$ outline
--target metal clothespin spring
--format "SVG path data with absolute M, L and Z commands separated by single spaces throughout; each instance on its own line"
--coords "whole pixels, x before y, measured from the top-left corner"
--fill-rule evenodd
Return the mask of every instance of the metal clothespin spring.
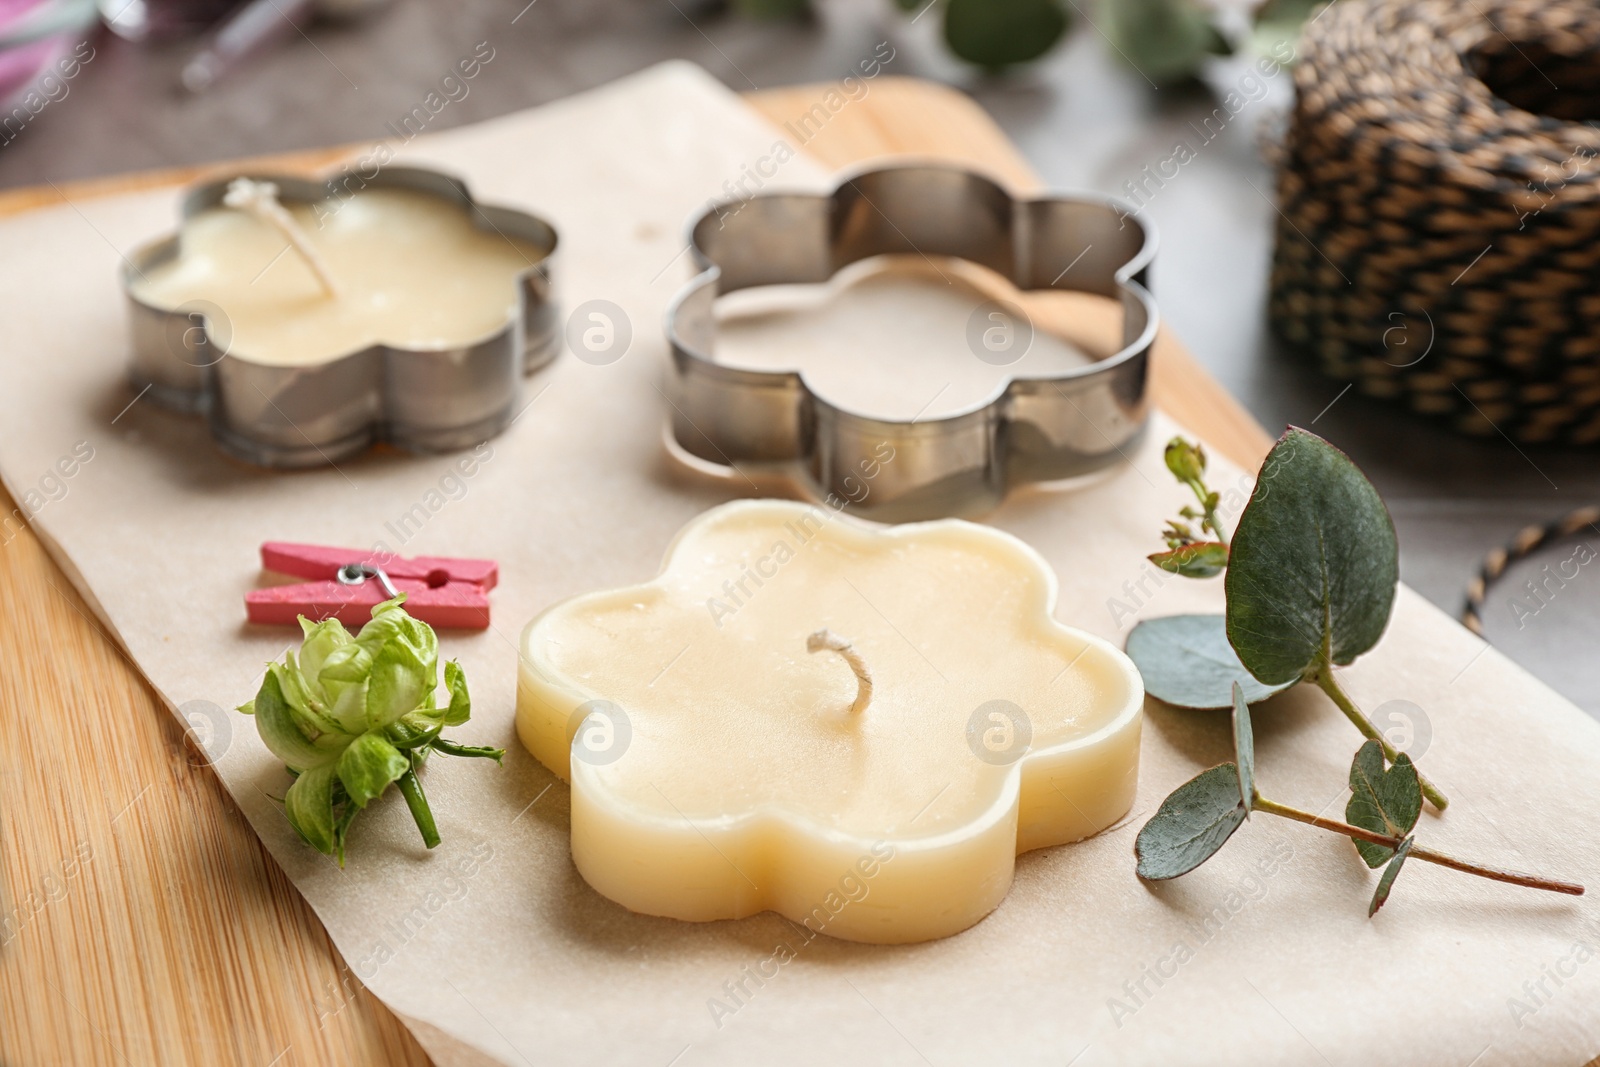
M 388 599 L 393 599 L 400 595 L 387 575 L 381 568 L 366 563 L 349 563 L 340 568 L 336 575 L 336 579 L 341 585 L 356 586 L 364 584 L 368 578 L 376 578 Z

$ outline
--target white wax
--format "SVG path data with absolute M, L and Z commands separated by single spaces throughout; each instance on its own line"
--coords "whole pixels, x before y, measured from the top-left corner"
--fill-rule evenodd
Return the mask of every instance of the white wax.
M 1037 554 L 1012 536 L 955 519 L 886 529 L 855 524 L 825 509 L 784 501 L 742 501 L 718 507 L 693 521 L 676 539 L 662 575 L 645 585 L 582 596 L 550 609 L 524 631 L 518 706 L 518 734 L 534 756 L 572 783 L 572 852 L 579 870 L 596 890 L 636 911 L 691 920 L 730 918 L 770 909 L 837 937 L 872 942 L 916 941 L 953 934 L 980 920 L 1005 897 L 1017 852 L 1084 838 L 1111 825 L 1129 811 L 1136 782 L 1143 690 L 1137 671 L 1120 650 L 1054 621 L 1055 576 Z M 824 628 L 851 640 L 874 676 L 872 702 L 855 714 L 856 676 L 840 654 L 807 652 L 807 635 Z M 1006 744 L 1007 723 L 978 712 L 996 700 L 1016 705 L 1032 727 L 1032 746 L 993 760 L 979 756 Z M 612 702 L 628 716 L 628 729 L 576 730 L 572 712 L 594 698 Z M 845 876 L 866 886 L 865 895 L 834 914 L 831 905 Z
M 540 259 L 541 251 L 489 228 L 479 229 L 460 204 L 412 189 L 369 189 L 344 199 L 286 206 L 325 260 L 339 288 L 330 298 L 310 269 L 275 228 L 244 211 L 218 207 L 189 218 L 182 227 L 179 256 L 135 277 L 131 291 L 145 302 L 171 310 L 200 300 L 220 307 L 226 320 L 212 328 L 231 355 L 272 365 L 312 365 L 382 342 L 407 348 L 449 349 L 477 342 L 504 327 L 517 308 L 516 278 Z
M 718 328 L 714 356 L 718 363 L 761 370 L 801 370 L 812 389 L 830 402 L 861 414 L 900 420 L 937 418 L 990 398 L 1008 379 L 1059 375 L 1094 361 L 1081 347 L 1048 331 L 1054 317 L 1038 313 L 1040 297 L 1020 293 L 997 275 L 961 261 L 892 255 L 845 267 L 829 284 L 766 286 L 729 293 L 717 301 Z M 969 323 L 975 311 L 994 300 L 1022 309 L 1032 330 L 1032 342 L 1014 362 L 999 364 L 979 358 L 970 341 Z

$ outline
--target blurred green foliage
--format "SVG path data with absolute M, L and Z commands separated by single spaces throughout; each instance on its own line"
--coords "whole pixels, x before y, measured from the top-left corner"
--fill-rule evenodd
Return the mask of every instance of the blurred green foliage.
M 1037 59 L 1052 48 L 1064 35 L 1069 24 L 1067 12 L 1058 0 L 944 0 L 943 38 L 951 51 L 962 60 L 992 71 Z M 897 0 L 903 7 L 907 0 Z
M 1232 54 L 1238 47 L 1265 53 L 1284 41 L 1295 41 L 1303 24 L 1327 0 L 1266 0 L 1249 14 L 1249 31 L 1236 40 L 1223 31 L 1216 10 L 1204 0 L 1102 0 L 1086 10 L 1092 0 L 890 0 L 898 9 L 919 20 L 926 12 L 942 19 L 942 38 L 955 57 L 993 74 L 1041 58 L 1059 43 L 1077 15 L 1090 22 L 1122 61 L 1159 86 L 1196 78 L 1208 56 Z M 747 16 L 765 19 L 797 18 L 811 13 L 811 0 L 729 0 L 734 9 Z

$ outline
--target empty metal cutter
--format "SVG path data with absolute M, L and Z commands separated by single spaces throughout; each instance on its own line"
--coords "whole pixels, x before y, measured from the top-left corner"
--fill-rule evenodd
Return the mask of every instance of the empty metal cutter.
M 1099 196 L 1018 197 L 982 174 L 930 163 L 868 169 L 846 178 L 829 194 L 763 194 L 713 207 L 691 224 L 690 243 L 700 271 L 673 300 L 666 316 L 674 370 L 669 430 L 673 443 L 696 460 L 726 467 L 777 467 L 796 474 L 818 495 L 852 501 L 852 513 L 888 522 L 977 513 L 996 506 L 1011 485 L 1073 478 L 1115 464 L 1140 435 L 1146 423 L 1148 359 L 1157 328 L 1157 309 L 1144 281 L 1157 244 L 1153 232 L 1125 203 Z M 1023 290 L 1077 290 L 1119 300 L 1123 313 L 1122 348 L 1104 360 L 1049 377 L 1017 377 L 1001 382 L 993 394 L 957 412 L 924 419 L 892 421 L 847 410 L 812 391 L 802 370 L 751 370 L 716 362 L 713 300 L 722 293 L 760 285 L 825 282 L 841 268 L 869 257 L 893 253 L 956 257 L 990 268 Z M 862 470 L 875 471 L 868 491 L 862 496 Z
M 173 309 L 140 300 L 131 282 L 148 270 L 181 254 L 177 232 L 143 246 L 126 259 L 122 279 L 130 310 L 132 350 L 129 372 L 133 386 L 167 408 L 206 414 L 219 445 L 238 458 L 269 467 L 306 467 L 338 461 L 382 439 L 412 451 L 447 451 L 474 445 L 502 431 L 516 415 L 521 376 L 549 362 L 559 352 L 560 334 L 551 294 L 550 263 L 558 238 L 552 225 L 524 211 L 476 204 L 464 183 L 444 173 L 394 165 L 369 176 L 342 173 L 321 182 L 275 175 L 243 175 L 276 184 L 284 204 L 349 197 L 355 189 L 400 188 L 429 193 L 465 206 L 476 225 L 531 244 L 541 254 L 518 278 L 520 308 L 503 329 L 474 343 L 451 349 L 409 349 L 378 344 L 309 366 L 269 365 L 229 352 L 222 310 L 199 300 Z M 187 194 L 181 210 L 184 220 L 221 203 L 232 177 L 197 186 Z

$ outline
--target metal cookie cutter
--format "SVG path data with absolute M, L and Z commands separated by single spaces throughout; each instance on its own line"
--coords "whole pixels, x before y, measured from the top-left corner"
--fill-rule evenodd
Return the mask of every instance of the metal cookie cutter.
M 997 505 L 1010 485 L 1075 478 L 1117 462 L 1146 426 L 1149 350 L 1158 329 L 1157 309 L 1144 281 L 1157 244 L 1153 231 L 1119 200 L 1097 196 L 1021 198 L 980 174 L 943 164 L 870 168 L 842 181 L 830 194 L 763 194 L 713 207 L 692 224 L 689 241 L 701 272 L 673 299 L 666 316 L 674 369 L 669 444 L 708 465 L 775 467 L 795 472 L 811 491 L 854 501 L 860 496 L 860 471 L 876 469 L 869 493 L 854 503 L 853 513 L 888 522 L 981 512 Z M 988 267 L 1024 290 L 1075 290 L 1118 299 L 1123 311 L 1122 348 L 1105 360 L 1048 377 L 1015 377 L 1001 383 L 992 395 L 955 413 L 919 421 L 886 420 L 847 410 L 812 391 L 802 370 L 752 370 L 717 363 L 713 355 L 716 296 L 760 285 L 825 282 L 839 269 L 865 258 L 892 253 L 956 257 Z M 878 465 L 884 442 L 893 447 L 894 461 Z
M 504 430 L 515 416 L 521 377 L 548 363 L 560 349 L 560 330 L 551 296 L 550 268 L 558 237 L 552 225 L 524 211 L 476 204 L 463 181 L 433 170 L 395 166 L 378 170 L 375 176 L 336 174 L 321 182 L 286 176 L 249 174 L 243 177 L 276 183 L 282 203 L 312 203 L 366 189 L 407 189 L 431 194 L 466 207 L 476 226 L 530 243 L 540 254 L 517 279 L 519 309 L 500 330 L 467 345 L 442 349 L 416 349 L 376 344 L 309 366 L 272 366 L 229 351 L 223 310 L 206 301 L 191 301 L 174 308 L 156 306 L 137 295 L 133 280 L 180 254 L 180 231 L 142 246 L 126 260 L 121 279 L 130 310 L 132 350 L 129 374 L 133 387 L 167 408 L 205 414 L 222 449 L 239 458 L 268 467 L 299 468 L 334 462 L 381 440 L 415 452 L 448 451 L 475 445 Z M 186 194 L 181 213 L 184 220 L 221 203 L 232 177 L 199 185 Z

